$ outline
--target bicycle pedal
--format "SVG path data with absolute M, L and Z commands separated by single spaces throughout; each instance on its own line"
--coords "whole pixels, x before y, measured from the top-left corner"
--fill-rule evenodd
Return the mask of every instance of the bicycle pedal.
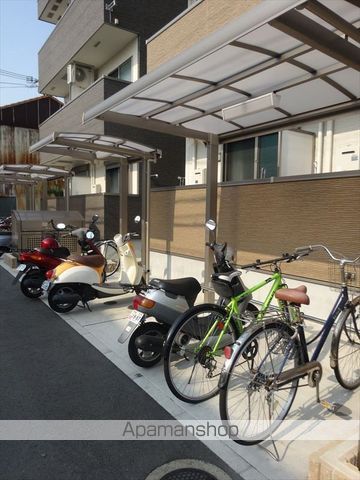
M 326 400 L 321 400 L 320 403 L 321 406 L 332 413 L 336 414 L 345 415 L 346 415 L 346 412 L 342 410 L 344 410 L 344 406 L 341 404 L 334 402 L 330 402 Z

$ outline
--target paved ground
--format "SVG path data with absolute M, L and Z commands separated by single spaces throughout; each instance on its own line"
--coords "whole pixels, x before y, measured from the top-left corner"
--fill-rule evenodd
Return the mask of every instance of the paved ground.
M 181 421 L 189 419 L 201 420 L 208 419 L 219 419 L 218 398 L 196 405 L 185 404 L 173 397 L 166 385 L 161 364 L 151 369 L 142 369 L 130 363 L 127 351 L 127 345 L 119 345 L 117 339 L 127 323 L 129 298 L 118 298 L 116 305 L 107 305 L 101 300 L 91 302 L 92 312 L 86 310 L 76 309 L 69 314 L 57 318 L 44 304 L 40 305 L 45 313 L 46 319 L 52 318 L 51 324 L 66 331 L 66 324 L 76 330 L 86 341 L 95 346 L 98 352 L 92 348 L 92 354 L 102 359 L 104 365 L 108 365 L 107 359 L 112 362 L 117 373 L 111 374 L 107 381 L 127 384 L 125 374 L 133 384 L 129 391 L 137 385 L 149 395 L 170 414 Z M 328 443 L 336 434 L 336 424 L 331 422 L 339 419 L 315 403 L 315 390 L 307 388 L 300 388 L 291 411 L 290 420 L 313 420 L 312 425 L 307 424 L 297 432 L 298 437 L 292 440 L 278 440 L 276 444 L 280 457 L 280 463 L 273 459 L 274 448 L 271 442 L 264 442 L 261 446 L 245 447 L 229 442 L 208 441 L 205 445 L 246 480 L 306 480 L 310 455 Z M 77 374 L 73 370 L 78 361 L 82 369 L 75 382 L 81 382 L 81 387 L 75 390 L 85 405 L 83 411 L 79 405 L 77 412 L 84 412 L 87 418 L 126 418 L 138 414 L 142 418 L 156 418 L 161 419 L 160 412 L 166 416 L 165 411 L 155 404 L 154 410 L 140 407 L 145 404 L 150 405 L 148 398 L 139 393 L 138 397 L 142 399 L 147 398 L 146 402 L 140 400 L 135 407 L 126 405 L 126 410 L 119 413 L 118 389 L 111 384 L 109 391 L 115 396 L 110 401 L 102 382 L 107 378 L 108 373 L 99 374 L 100 379 L 92 378 L 97 369 L 89 373 L 88 361 L 81 359 L 68 361 L 61 347 L 59 365 L 63 364 L 61 378 L 69 372 L 70 377 Z M 344 404 L 347 410 L 346 420 L 359 420 L 359 392 L 347 392 L 336 383 L 332 370 L 328 366 L 328 345 L 321 357 L 324 370 L 321 385 L 321 397 Z M 158 455 L 163 455 L 163 447 L 154 455 L 153 443 L 142 452 L 143 443 L 135 445 L 136 455 L 144 455 L 145 463 L 149 460 L 151 466 L 160 462 Z M 125 448 L 125 441 L 114 446 L 123 451 L 111 457 L 107 465 L 118 472 L 122 462 L 120 457 Z M 325 418 L 330 429 L 322 439 L 313 440 L 315 429 Z M 182 451 L 177 453 L 177 457 L 198 456 L 192 448 L 193 442 L 185 442 L 180 447 Z M 22 297 L 13 290 L 6 294 L 7 303 L 16 305 Z M 48 331 L 46 321 L 40 319 L 37 331 L 40 338 L 44 333 L 44 328 L 51 335 L 54 330 Z M 307 331 L 309 335 L 319 330 L 319 324 L 307 321 Z M 76 450 L 69 448 L 69 458 L 75 458 L 70 465 L 76 465 Z M 26 343 L 29 336 L 19 327 L 14 333 L 18 332 Z M 78 402 L 70 398 L 70 413 Z M 50 375 L 46 366 L 39 360 L 45 375 Z M 103 404 L 111 401 L 111 406 L 102 413 Z M 111 408 L 120 416 L 107 417 Z M 81 444 L 82 451 L 81 455 L 86 455 L 90 451 Z M 94 476 L 96 462 L 89 461 Z M 205 449 L 206 455 L 213 459 L 218 458 Z M 136 476 L 120 476 L 120 478 L 143 479 Z M 54 373 L 53 383 L 56 392 L 57 379 Z M 172 453 L 164 453 L 167 459 L 173 458 Z M 113 478 L 109 472 L 109 477 L 99 474 L 99 478 Z M 173 445 L 166 445 L 165 452 L 169 447 L 173 453 Z M 49 339 L 56 345 L 63 342 Z M 128 398 L 122 389 L 121 398 Z M 53 448 L 55 452 L 61 453 L 61 448 Z M 69 354 L 71 359 L 72 348 L 68 348 Z M 99 405 L 94 417 L 94 408 Z M 23 368 L 23 363 L 19 361 L 19 367 Z M 84 382 L 89 374 L 89 382 Z M 111 371 L 106 366 L 106 373 Z M 124 454 L 124 462 L 128 460 Z M 97 396 L 101 399 L 96 403 Z M 78 342 L 83 341 L 79 336 Z M 33 305 L 30 301 L 26 305 Z
M 33 301 L 22 296 L 17 285 L 11 286 L 12 276 L 0 267 L 0 332 L 0 347 L 1 357 L 0 380 L 1 389 L 0 404 L 0 420 L 37 419 L 152 419 L 164 420 L 173 418 L 166 411 L 98 350 L 40 301 Z M 104 480 L 121 479 L 142 480 L 157 466 L 175 459 L 191 458 L 209 461 L 222 467 L 235 479 L 239 478 L 204 445 L 198 441 L 177 442 L 145 441 L 138 442 L 120 441 L 45 442 L 24 441 L 20 442 L 0 442 L 0 480 L 48 480 L 52 478 L 59 480 Z

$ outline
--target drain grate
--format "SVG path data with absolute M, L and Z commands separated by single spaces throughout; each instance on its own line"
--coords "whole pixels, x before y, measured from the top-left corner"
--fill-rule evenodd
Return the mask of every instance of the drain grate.
M 220 468 L 215 465 L 195 459 L 179 459 L 160 466 L 150 473 L 146 479 L 147 480 L 232 480 L 227 473 L 226 473 Z
M 192 468 L 184 468 L 180 469 L 176 469 L 166 474 L 159 480 L 218 480 L 214 476 L 207 472 L 206 471 Z

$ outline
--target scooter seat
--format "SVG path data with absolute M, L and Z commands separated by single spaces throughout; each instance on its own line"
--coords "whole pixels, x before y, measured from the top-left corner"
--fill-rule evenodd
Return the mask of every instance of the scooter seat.
M 195 278 L 191 277 L 187 277 L 183 278 L 170 280 L 166 280 L 155 278 L 148 283 L 152 286 L 166 291 L 175 295 L 181 295 L 185 297 L 190 307 L 194 304 L 194 303 L 198 294 L 201 290 L 201 285 Z
M 70 251 L 65 247 L 61 247 L 54 249 L 46 249 L 41 247 L 34 249 L 43 254 L 51 257 L 64 258 L 68 257 L 70 255 Z
M 74 254 L 69 256 L 68 259 L 80 264 L 83 265 L 95 268 L 98 268 L 104 266 L 105 262 L 105 258 L 101 255 L 85 255 L 83 256 Z

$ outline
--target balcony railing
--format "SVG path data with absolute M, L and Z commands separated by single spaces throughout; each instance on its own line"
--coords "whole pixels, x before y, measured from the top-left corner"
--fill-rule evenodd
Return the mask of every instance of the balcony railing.
M 104 134 L 104 122 L 96 120 L 86 125 L 82 125 L 82 115 L 84 111 L 107 98 L 118 91 L 126 87 L 129 83 L 107 77 L 102 77 L 77 97 L 66 104 L 59 110 L 40 125 L 40 138 L 43 138 L 55 131 L 60 132 L 87 132 L 100 134 Z M 41 154 L 41 163 L 50 159 L 50 155 L 45 154 Z

